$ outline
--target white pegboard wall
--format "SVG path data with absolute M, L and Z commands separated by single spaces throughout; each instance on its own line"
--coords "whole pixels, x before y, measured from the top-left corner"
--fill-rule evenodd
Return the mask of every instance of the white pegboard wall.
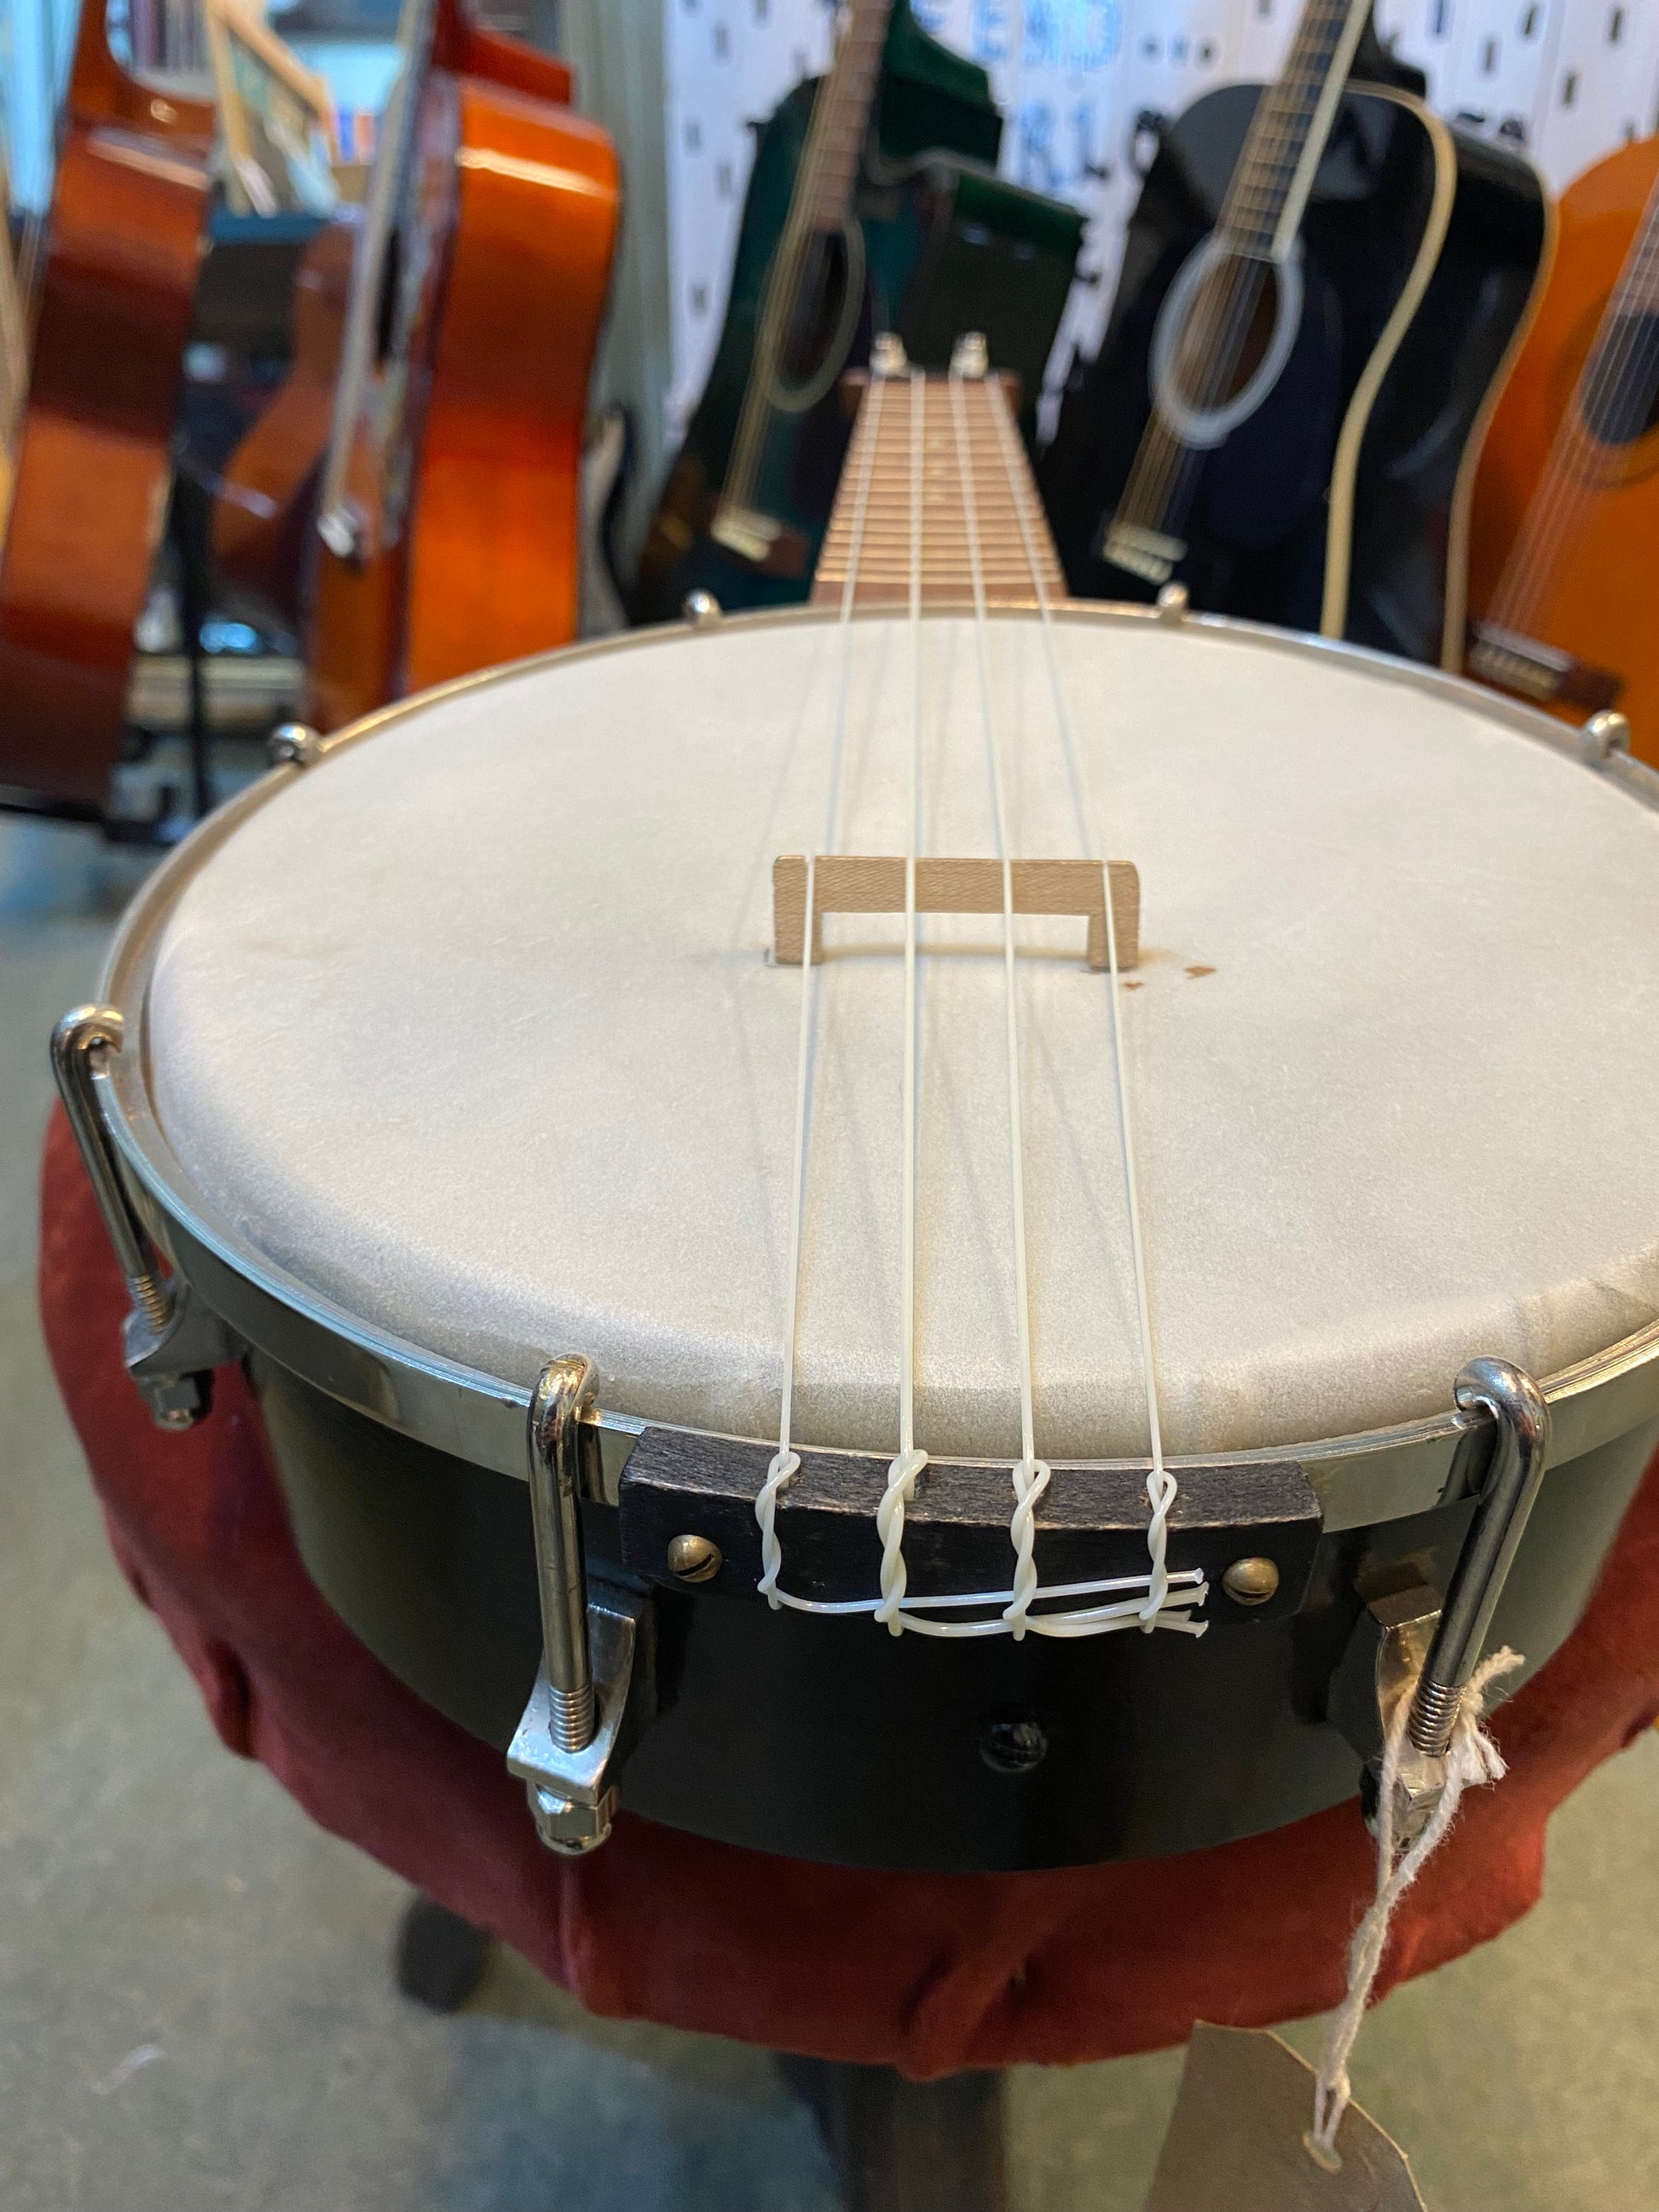
M 1272 76 L 1280 65 L 1300 12 L 1300 0 L 912 0 L 924 27 L 985 65 L 1006 119 L 1002 167 L 1014 180 L 1070 199 L 1089 216 L 1079 277 L 1055 350 L 1053 376 L 1062 374 L 1074 345 L 1093 348 L 1111 301 L 1124 226 L 1136 195 L 1137 118 L 1145 112 L 1174 114 L 1219 83 Z M 1430 100 L 1442 112 L 1527 148 L 1558 190 L 1617 144 L 1654 130 L 1659 102 L 1659 0 L 1378 0 L 1378 28 L 1430 76 Z M 830 52 L 835 0 L 663 0 L 673 375 L 667 406 L 672 440 L 702 389 L 716 342 L 757 125 L 799 76 L 823 69 Z

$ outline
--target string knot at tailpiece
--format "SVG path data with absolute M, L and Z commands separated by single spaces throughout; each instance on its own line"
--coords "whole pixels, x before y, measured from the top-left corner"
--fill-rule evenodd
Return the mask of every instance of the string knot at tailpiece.
M 1393 1912 L 1452 1826 L 1466 1790 L 1500 1781 L 1507 1771 L 1501 1752 L 1481 1726 L 1487 1686 L 1524 1664 L 1522 1656 L 1505 1646 L 1478 1665 L 1463 1692 L 1447 1753 L 1440 1795 L 1418 1834 L 1401 1849 L 1397 1831 L 1401 1763 L 1406 1753 L 1411 1695 L 1409 1687 L 1397 1698 L 1390 1717 L 1381 1771 L 1376 1821 L 1377 1878 L 1375 1895 L 1352 1937 L 1349 1951 L 1347 1993 L 1328 2030 L 1315 2084 L 1314 2124 L 1307 2140 L 1308 2152 L 1322 2164 L 1336 2157 L 1335 2136 L 1352 2094 L 1347 2064 L 1383 1957 Z

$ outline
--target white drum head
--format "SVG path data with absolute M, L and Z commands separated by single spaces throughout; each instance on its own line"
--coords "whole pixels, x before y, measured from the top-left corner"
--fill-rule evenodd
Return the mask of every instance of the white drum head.
M 763 1437 L 776 1430 L 784 1328 L 800 975 L 769 963 L 773 858 L 825 848 L 842 637 L 833 621 L 792 618 L 641 638 L 428 702 L 293 781 L 205 862 L 169 918 L 152 980 L 146 1036 L 160 1120 L 191 1179 L 252 1249 L 368 1323 L 523 1385 L 553 1353 L 588 1353 L 614 1410 Z M 1499 1353 L 1544 1376 L 1644 1326 L 1659 1307 L 1659 817 L 1474 697 L 1329 651 L 1205 626 L 1067 616 L 1054 634 L 1098 820 L 1079 826 L 1034 617 L 994 617 L 988 641 L 1015 853 L 1133 859 L 1142 873 L 1144 960 L 1123 1000 L 1166 1447 L 1182 1454 L 1298 1443 L 1443 1411 L 1465 1359 Z M 1017 924 L 1037 1452 L 1051 1459 L 1144 1453 L 1146 1443 L 1103 977 L 1083 966 L 1080 921 Z M 1000 924 L 932 916 L 921 922 L 917 1442 L 933 1454 L 1017 1454 L 1018 1398 Z M 900 921 L 826 920 L 801 1281 L 797 1438 L 891 1452 L 896 1434 L 903 1020 Z M 909 826 L 910 643 L 903 620 L 860 620 L 853 628 L 838 848 L 899 854 Z M 925 625 L 924 851 L 994 850 L 972 623 Z

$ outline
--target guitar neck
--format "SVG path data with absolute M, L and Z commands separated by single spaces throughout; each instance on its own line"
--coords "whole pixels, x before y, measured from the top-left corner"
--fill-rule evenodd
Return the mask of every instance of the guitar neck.
M 403 64 L 384 112 L 368 202 L 357 246 L 329 442 L 319 495 L 318 527 L 325 544 L 337 553 L 346 550 L 356 528 L 348 514 L 348 483 L 353 441 L 374 365 L 376 337 L 390 244 L 404 199 L 422 86 L 429 62 L 435 24 L 436 0 L 403 0 L 398 37 Z
M 1220 239 L 1237 253 L 1282 260 L 1295 239 L 1358 46 L 1370 13 L 1371 0 L 1307 0 L 1285 69 L 1278 81 L 1262 96 L 1216 227 Z
M 830 72 L 817 96 L 792 212 L 805 229 L 839 229 L 849 210 L 878 77 L 893 0 L 851 0 Z
M 856 609 L 902 610 L 915 588 L 921 609 L 962 608 L 974 605 L 973 552 L 975 543 L 987 605 L 1003 608 L 1064 603 L 1067 588 L 1001 378 L 962 379 L 960 420 L 949 379 L 896 376 L 884 380 L 878 407 L 867 388 L 843 467 L 832 516 L 814 576 L 811 603 L 840 607 L 857 543 L 852 602 Z

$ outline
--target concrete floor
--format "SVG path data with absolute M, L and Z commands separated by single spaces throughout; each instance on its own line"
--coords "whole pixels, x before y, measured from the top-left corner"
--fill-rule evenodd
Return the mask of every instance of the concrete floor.
M 265 1774 L 222 1753 L 163 1635 L 118 1578 L 46 1368 L 33 1311 L 34 1166 L 50 1093 L 45 1042 L 52 1019 L 93 989 L 106 933 L 144 865 L 76 831 L 0 818 L 0 2212 L 830 2212 L 836 2195 L 813 2131 L 762 2054 L 706 2038 L 590 2021 L 519 1961 L 501 1954 L 467 2011 L 444 2021 L 410 2007 L 391 1987 L 387 1954 L 406 1892 L 393 1877 L 313 1826 Z M 1659 1740 L 1651 1737 L 1594 1777 L 1553 1825 L 1546 1899 L 1527 1923 L 1474 1957 L 1394 1995 L 1367 2023 L 1353 2069 L 1358 2094 L 1409 2149 L 1431 2212 L 1647 2212 L 1659 2209 Z M 1133 2212 L 1141 2203 L 1180 2068 L 1178 2053 L 1059 2074 L 1019 2071 L 1011 2088 L 1016 2212 Z M 1290 2032 L 1311 2053 L 1318 2022 Z

